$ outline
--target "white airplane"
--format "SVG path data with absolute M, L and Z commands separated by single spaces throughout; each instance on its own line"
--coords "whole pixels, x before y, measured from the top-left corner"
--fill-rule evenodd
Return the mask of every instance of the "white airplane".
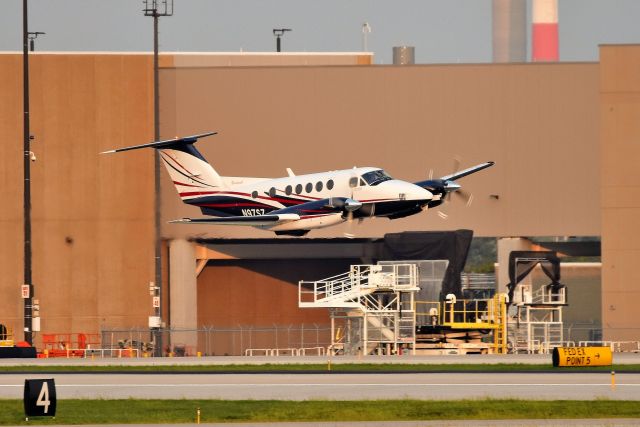
M 288 176 L 281 178 L 229 177 L 220 176 L 193 145 L 198 139 L 216 134 L 211 132 L 202 134 L 111 150 L 102 154 L 149 148 L 157 149 L 182 201 L 187 204 L 199 207 L 202 213 L 211 217 L 197 218 L 185 218 L 169 222 L 191 224 L 241 225 L 272 231 L 279 235 L 304 236 L 312 229 L 327 227 L 356 219 L 373 217 L 402 218 L 442 204 L 448 195 L 462 188 L 455 180 L 492 166 L 495 162 L 486 162 L 441 178 L 412 183 L 391 178 L 384 170 L 374 167 L 365 167 L 301 175 L 295 175 L 291 169 L 287 169 Z

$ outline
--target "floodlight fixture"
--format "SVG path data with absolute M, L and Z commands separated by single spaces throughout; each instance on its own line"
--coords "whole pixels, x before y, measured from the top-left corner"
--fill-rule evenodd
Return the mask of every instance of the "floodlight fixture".
M 41 32 L 28 32 L 28 35 L 30 50 L 32 53 L 35 49 L 35 39 L 40 35 L 44 35 L 47 33 Z
M 173 16 L 173 0 L 143 0 L 144 6 L 143 13 L 147 16 L 155 17 L 164 16 Z
M 273 29 L 273 34 L 276 38 L 276 52 L 281 52 L 281 37 L 283 37 L 285 32 L 289 32 L 293 30 L 289 28 L 281 28 L 279 29 Z

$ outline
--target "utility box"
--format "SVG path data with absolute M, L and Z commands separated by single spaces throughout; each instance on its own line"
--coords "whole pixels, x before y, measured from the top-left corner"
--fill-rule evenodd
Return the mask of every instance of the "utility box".
M 160 328 L 161 326 L 161 318 L 158 316 L 149 316 L 149 318 L 148 322 L 149 328 L 156 329 Z

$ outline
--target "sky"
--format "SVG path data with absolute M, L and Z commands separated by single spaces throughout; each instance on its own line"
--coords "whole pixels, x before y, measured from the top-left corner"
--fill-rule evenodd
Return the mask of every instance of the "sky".
M 368 37 L 369 50 L 375 52 L 375 63 L 391 63 L 392 47 L 406 45 L 415 46 L 416 63 L 479 63 L 492 61 L 492 0 L 174 0 L 174 16 L 160 19 L 160 50 L 189 52 L 200 51 L 275 51 L 273 28 L 293 28 L 283 38 L 283 51 L 362 51 L 362 24 L 368 22 L 372 30 Z M 36 41 L 37 51 L 152 51 L 152 19 L 144 16 L 142 0 L 29 0 L 29 30 L 47 32 Z M 597 61 L 599 43 L 640 43 L 640 0 L 559 0 L 560 61 Z M 22 0 L 3 0 L 0 15 L 0 51 L 22 51 Z

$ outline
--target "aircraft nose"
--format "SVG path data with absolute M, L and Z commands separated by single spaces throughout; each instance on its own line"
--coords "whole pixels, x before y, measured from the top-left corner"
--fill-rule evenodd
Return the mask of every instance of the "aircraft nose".
M 430 200 L 433 198 L 433 194 L 429 191 L 423 188 L 413 184 L 410 184 L 410 190 L 407 195 L 407 199 L 412 200 Z
M 388 181 L 381 184 L 386 186 L 390 192 L 397 193 L 399 199 L 404 200 L 423 200 L 427 201 L 433 199 L 433 194 L 429 191 L 419 186 L 407 182 L 396 180 Z

